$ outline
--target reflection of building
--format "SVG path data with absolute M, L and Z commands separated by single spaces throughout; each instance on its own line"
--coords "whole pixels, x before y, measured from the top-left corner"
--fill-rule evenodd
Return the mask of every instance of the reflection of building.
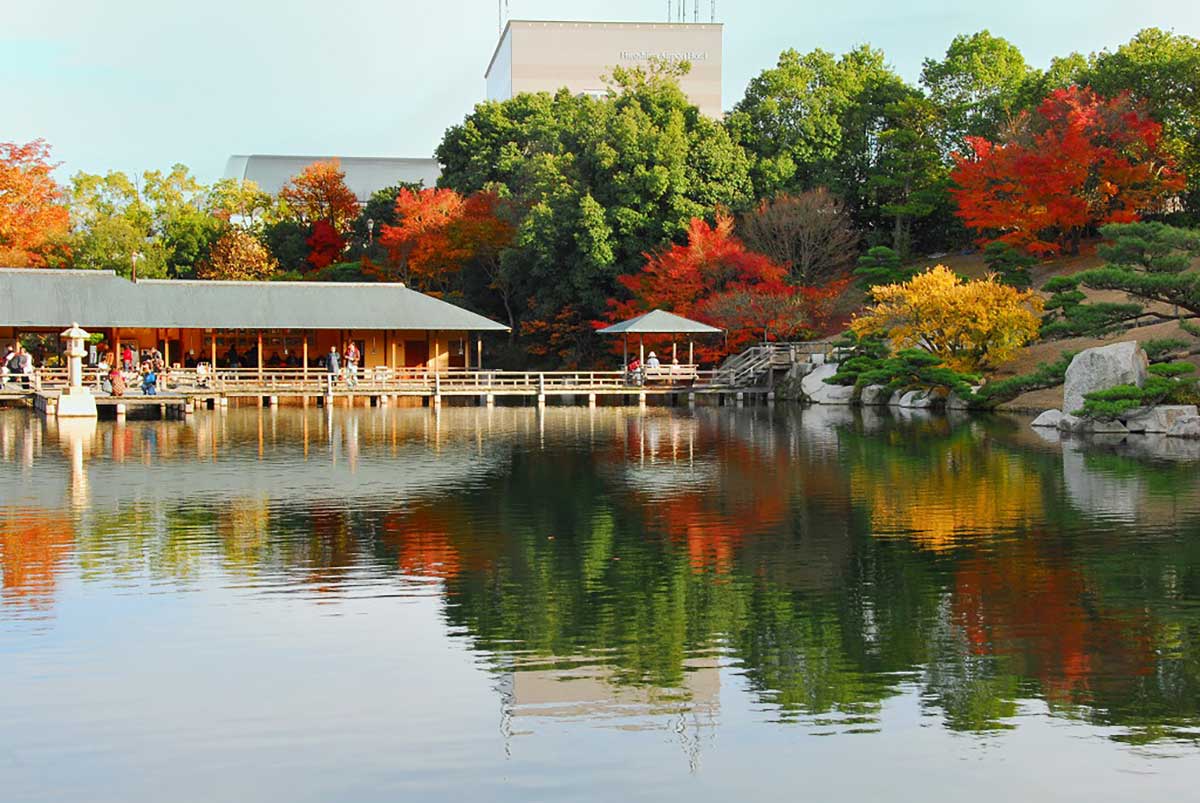
M 603 78 L 615 67 L 644 67 L 652 59 L 689 62 L 692 68 L 680 81 L 680 86 L 701 112 L 711 117 L 722 115 L 721 84 L 722 24 L 533 21 L 511 20 L 505 27 L 486 71 L 488 100 L 504 100 L 523 92 L 554 92 L 563 87 L 576 94 L 603 95 L 607 89 Z
M 720 675 L 718 662 L 712 658 L 684 660 L 683 686 L 677 689 L 665 689 L 647 685 L 634 685 L 618 682 L 612 668 L 575 658 L 570 660 L 577 667 L 569 669 L 517 668 L 505 683 L 511 695 L 512 715 L 519 717 L 631 717 L 692 712 L 705 716 L 709 722 L 715 722 L 720 707 Z M 546 659 L 538 664 L 549 663 L 557 659 Z
M 295 368 L 315 364 L 318 357 L 351 341 L 358 343 L 365 367 L 466 367 L 470 362 L 469 332 L 502 331 L 506 327 L 467 310 L 393 283 L 289 282 L 248 282 L 161 280 L 128 281 L 110 271 L 13 269 L 0 267 L 0 339 L 41 331 L 53 333 L 75 322 L 106 335 L 108 345 L 128 344 L 135 349 L 158 347 L 170 362 L 181 362 L 189 352 L 198 360 L 228 363 L 231 348 L 240 356 L 241 367 L 278 366 L 288 358 Z

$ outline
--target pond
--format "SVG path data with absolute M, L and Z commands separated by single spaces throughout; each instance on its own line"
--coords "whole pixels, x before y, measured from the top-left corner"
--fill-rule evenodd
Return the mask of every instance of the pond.
M 773 409 L 499 408 L 232 409 L 180 421 L 54 423 L 17 410 L 0 411 L 0 764 L 5 799 L 16 801 L 293 801 L 435 799 L 594 801 L 675 799 L 1100 800 L 1193 796 L 1200 770 L 1200 457 L 1185 444 L 1082 444 L 1031 430 L 1026 419 L 883 414 L 779 406 Z

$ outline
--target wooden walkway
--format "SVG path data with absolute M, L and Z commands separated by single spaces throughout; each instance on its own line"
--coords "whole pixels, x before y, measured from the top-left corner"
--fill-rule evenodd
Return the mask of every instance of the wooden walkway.
M 567 371 L 523 372 L 498 370 L 452 369 L 435 372 L 420 368 L 376 368 L 360 370 L 356 376 L 333 376 L 317 368 L 173 369 L 159 379 L 159 395 L 146 396 L 132 386 L 125 396 L 115 398 L 101 392 L 101 375 L 94 369 L 85 369 L 84 383 L 93 390 L 99 408 L 115 408 L 119 415 L 133 409 L 158 407 L 164 416 L 186 415 L 199 408 L 251 402 L 262 407 L 290 400 L 306 405 L 361 404 L 384 406 L 407 399 L 435 407 L 452 398 L 491 406 L 498 398 L 523 399 L 543 406 L 550 398 L 593 406 L 599 403 L 647 405 L 648 400 L 695 404 L 699 397 L 707 397 L 719 404 L 773 400 L 773 375 L 828 349 L 824 344 L 768 344 L 757 345 L 730 359 L 717 369 L 701 370 L 691 365 L 661 366 L 632 374 L 624 371 Z M 0 400 L 23 401 L 51 415 L 57 395 L 66 386 L 66 370 L 40 369 L 28 391 L 11 384 L 0 387 Z

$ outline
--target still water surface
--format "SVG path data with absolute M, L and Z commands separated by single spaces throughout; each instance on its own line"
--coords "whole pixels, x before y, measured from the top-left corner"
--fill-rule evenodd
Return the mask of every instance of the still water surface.
M 1067 800 L 1194 799 L 1200 774 L 1200 456 L 1181 443 L 1155 458 L 1041 439 L 1022 420 L 918 418 L 782 407 L 775 410 L 454 409 L 254 410 L 202 413 L 193 421 L 61 424 L 0 410 L 0 778 L 5 801 L 150 801 L 507 800 Z

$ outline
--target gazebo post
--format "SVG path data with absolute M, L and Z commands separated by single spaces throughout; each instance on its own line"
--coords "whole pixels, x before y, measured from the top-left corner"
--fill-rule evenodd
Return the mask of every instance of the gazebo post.
M 211 337 L 210 341 L 211 345 L 211 369 L 215 372 L 217 365 L 216 331 L 214 328 L 211 333 Z
M 672 363 L 676 365 L 678 361 L 677 358 L 677 354 L 676 343 L 673 339 L 672 344 Z
M 258 381 L 261 383 L 263 379 L 263 339 L 262 332 L 260 329 L 257 335 L 257 361 Z
M 645 359 L 644 340 L 643 335 L 639 334 L 639 363 L 644 369 Z
M 477 353 L 476 370 L 483 370 L 482 353 L 482 336 L 477 334 Z
M 694 365 L 694 346 L 693 342 L 691 338 L 689 338 L 689 365 Z
M 623 371 L 628 365 L 628 339 L 627 334 L 623 334 L 623 360 L 622 365 Z
M 302 366 L 303 374 L 302 374 L 304 382 L 307 383 L 309 367 L 308 350 L 308 344 L 307 331 L 303 332 L 302 345 Z

